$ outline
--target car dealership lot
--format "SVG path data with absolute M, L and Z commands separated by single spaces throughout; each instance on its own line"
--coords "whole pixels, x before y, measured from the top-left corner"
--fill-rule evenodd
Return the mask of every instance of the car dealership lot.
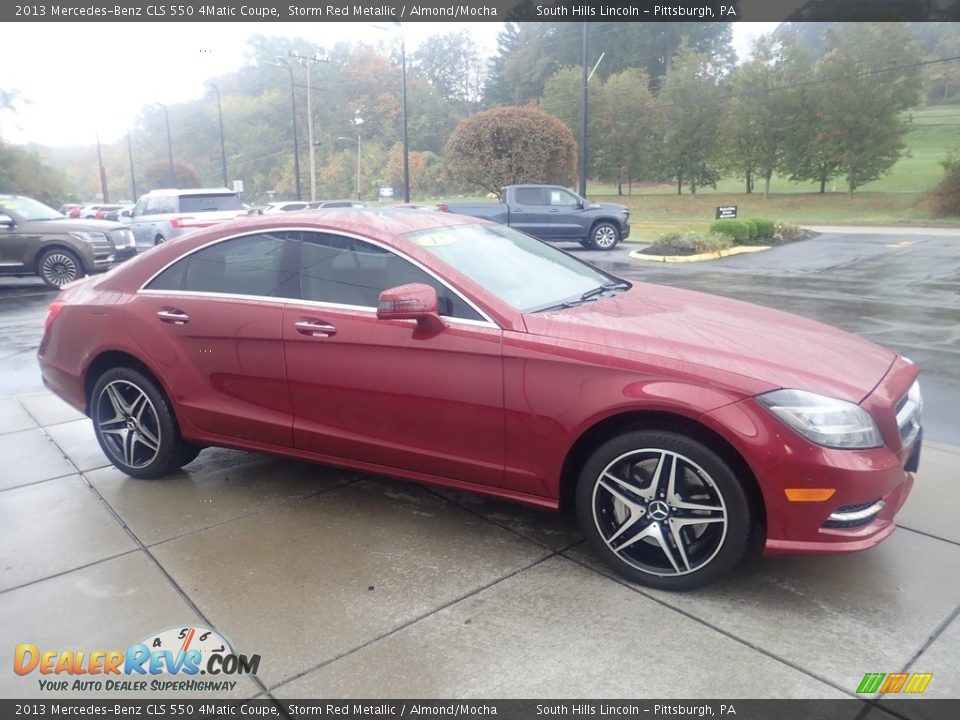
M 960 536 L 955 519 L 960 410 L 956 349 L 960 303 L 960 239 L 951 233 L 826 234 L 811 242 L 705 265 L 658 265 L 628 260 L 625 253 L 579 253 L 626 276 L 716 292 L 826 320 L 907 353 L 922 365 L 926 401 L 926 444 L 915 491 L 899 519 L 903 528 L 874 551 L 854 557 L 757 559 L 724 583 L 686 596 L 643 590 L 611 578 L 582 544 L 573 522 L 560 516 L 479 498 L 243 452 L 208 449 L 183 472 L 162 481 L 135 481 L 108 467 L 87 421 L 40 388 L 34 355 L 49 295 L 25 280 L 0 289 L 0 382 L 0 420 L 0 533 L 0 622 L 5 636 L 51 648 L 122 648 L 162 629 L 187 623 L 207 624 L 220 630 L 242 652 L 263 655 L 257 683 L 245 678 L 234 692 L 247 697 L 266 691 L 279 698 L 311 696 L 592 697 L 835 697 L 852 695 L 865 672 L 922 671 L 935 673 L 926 696 L 955 697 L 960 689 L 955 659 L 960 648 Z M 8 666 L 0 671 L 0 691 L 5 697 L 38 695 L 36 680 L 15 677 Z

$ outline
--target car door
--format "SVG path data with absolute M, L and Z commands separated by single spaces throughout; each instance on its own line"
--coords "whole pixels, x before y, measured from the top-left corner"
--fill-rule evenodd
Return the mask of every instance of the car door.
M 186 420 L 198 429 L 221 436 L 287 447 L 292 446 L 292 412 L 287 388 L 282 327 L 285 296 L 296 292 L 297 273 L 288 244 L 282 234 L 259 233 L 223 240 L 197 250 L 172 264 L 152 279 L 133 299 L 127 321 L 131 334 L 159 368 Z
M 510 216 L 509 225 L 513 228 L 544 240 L 554 239 L 551 210 L 547 189 L 540 187 L 519 187 L 514 190 L 514 201 L 510 203 Z
M 579 198 L 563 188 L 546 188 L 548 202 L 547 215 L 547 221 L 550 225 L 551 239 L 562 240 L 577 240 L 587 237 L 589 227 L 584 227 L 581 208 Z
M 31 223 L 27 222 L 13 210 L 0 203 L 0 214 L 5 214 L 13 220 L 13 224 L 0 224 L 0 273 L 13 273 L 20 272 L 31 265 L 36 248 L 42 236 L 34 227 L 38 223 Z
M 154 210 L 151 196 L 145 196 L 140 198 L 132 210 L 128 225 L 134 235 L 137 246 L 153 246 L 153 237 L 150 233 L 152 226 L 152 221 L 151 216 Z
M 285 307 L 283 326 L 296 448 L 334 458 L 347 458 L 371 465 L 489 485 L 501 484 L 504 458 L 503 378 L 500 328 L 424 269 L 377 243 L 333 233 L 305 232 L 299 234 L 302 299 Z M 416 281 L 435 286 L 446 328 L 434 334 L 419 333 L 415 320 L 378 320 L 375 312 L 380 291 Z

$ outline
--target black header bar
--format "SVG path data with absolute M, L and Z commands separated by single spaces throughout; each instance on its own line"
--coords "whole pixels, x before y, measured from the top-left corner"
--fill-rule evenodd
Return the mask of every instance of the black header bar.
M 562 21 L 579 22 L 632 21 L 636 22 L 765 21 L 960 21 L 960 0 L 734 0 L 718 1 L 580 0 L 422 0 L 415 2 L 404 0 L 325 0 L 181 0 L 175 4 L 140 0 L 35 0 L 0 4 L 0 22 L 83 22 L 87 21 L 192 22 L 240 22 L 297 21 L 320 22 L 355 21 L 447 22 L 492 21 Z

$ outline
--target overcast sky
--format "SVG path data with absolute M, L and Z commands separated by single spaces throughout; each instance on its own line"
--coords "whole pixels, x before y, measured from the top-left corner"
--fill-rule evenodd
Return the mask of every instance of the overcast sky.
M 46 145 L 93 144 L 97 130 L 103 143 L 120 139 L 143 107 L 152 103 L 177 103 L 204 95 L 204 80 L 239 68 L 245 63 L 248 39 L 253 35 L 300 36 L 326 48 L 344 40 L 373 41 L 382 35 L 386 41 L 394 30 L 372 27 L 370 23 L 83 23 L 26 23 L 7 26 L 0 47 L 0 88 L 18 91 L 21 98 L 16 116 L 0 116 L 0 132 L 5 141 L 15 143 L 35 142 Z M 778 23 L 734 23 L 734 46 L 742 59 L 754 38 L 775 28 Z M 430 35 L 449 32 L 451 23 L 403 23 L 409 52 Z M 501 23 L 477 22 L 456 25 L 469 30 L 486 53 L 493 54 Z

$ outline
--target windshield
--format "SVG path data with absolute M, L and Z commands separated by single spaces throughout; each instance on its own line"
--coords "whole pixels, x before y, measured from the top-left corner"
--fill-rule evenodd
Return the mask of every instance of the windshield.
M 521 312 L 529 312 L 580 300 L 583 295 L 611 282 L 613 278 L 570 256 L 534 238 L 500 225 L 470 224 L 435 228 L 408 233 L 405 237 L 439 258 Z
M 192 213 L 222 211 L 240 211 L 244 209 L 238 197 L 234 193 L 224 194 L 206 194 L 180 195 L 180 213 Z
M 25 197 L 18 196 L 14 197 L 0 197 L 0 209 L 11 212 L 15 214 L 24 221 L 47 220 L 63 218 L 64 216 L 55 210 L 35 200 Z

